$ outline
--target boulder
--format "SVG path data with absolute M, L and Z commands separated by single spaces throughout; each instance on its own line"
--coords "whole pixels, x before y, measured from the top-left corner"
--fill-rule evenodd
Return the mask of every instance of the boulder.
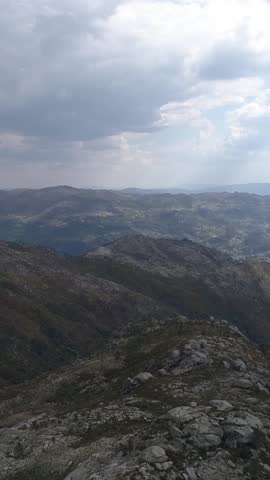
M 254 443 L 255 435 L 256 430 L 263 431 L 263 424 L 259 418 L 247 412 L 244 412 L 237 415 L 229 415 L 224 422 L 225 444 L 231 448 L 236 448 L 240 446 L 246 445 L 250 445 Z
M 173 350 L 170 354 L 170 360 L 174 361 L 178 361 L 179 360 L 181 355 L 180 350 L 177 349 Z
M 149 372 L 143 372 L 141 373 L 140 373 L 133 378 L 134 381 L 140 384 L 142 384 L 146 383 L 152 379 L 153 379 L 153 375 Z
M 166 370 L 167 369 L 161 368 L 163 369 L 158 370 L 158 374 L 161 376 L 167 376 L 168 374 Z
M 220 412 L 224 412 L 233 410 L 233 407 L 228 401 L 224 400 L 213 400 L 209 402 L 209 405 L 216 410 Z
M 170 410 L 167 415 L 169 419 L 173 421 L 178 426 L 182 427 L 184 424 L 199 418 L 204 414 L 200 411 L 199 410 L 189 406 L 184 406 L 182 407 L 177 407 L 173 409 Z
M 246 364 L 240 359 L 236 359 L 238 360 L 232 360 L 231 365 L 232 363 L 232 367 L 236 370 L 241 371 L 245 371 L 247 369 Z
M 235 448 L 247 445 L 251 445 L 253 442 L 255 438 L 254 430 L 249 427 L 250 426 L 245 425 L 245 426 L 228 425 L 224 427 L 225 439 L 225 444 L 230 448 Z
M 204 412 L 200 408 L 184 407 L 178 407 L 169 411 L 168 414 L 169 419 L 181 429 L 182 436 L 189 439 L 190 442 L 196 447 L 200 449 L 207 449 L 219 446 L 221 444 L 223 436 L 223 429 L 218 422 L 212 419 Z
M 210 448 L 217 447 L 221 444 L 224 432 L 222 427 L 218 423 L 211 419 L 207 416 L 202 416 L 200 419 L 190 423 L 185 426 L 183 430 L 183 434 L 188 436 L 192 444 L 197 448 L 206 450 Z
M 254 385 L 253 381 L 247 378 L 240 378 L 236 380 L 235 380 L 232 385 L 234 387 L 244 389 L 250 389 L 254 387 Z
M 144 450 L 142 454 L 142 460 L 147 463 L 154 464 L 159 463 L 163 463 L 167 462 L 168 458 L 165 451 L 162 447 L 158 446 L 151 446 Z
M 248 413 L 244 413 L 244 418 L 247 423 L 248 426 L 250 427 L 258 430 L 261 431 L 263 430 L 263 424 L 261 420 L 256 416 L 252 414 Z

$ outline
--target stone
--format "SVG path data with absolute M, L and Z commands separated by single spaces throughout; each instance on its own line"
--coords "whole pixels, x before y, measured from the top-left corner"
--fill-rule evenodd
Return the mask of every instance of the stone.
M 270 479 L 270 466 L 266 464 L 262 464 L 262 468 L 268 479 L 269 477 Z
M 160 464 L 165 462 L 169 459 L 168 458 L 165 451 L 162 447 L 156 446 L 153 446 L 149 447 L 143 452 L 142 457 L 143 461 L 148 462 L 146 463 L 154 464 L 158 463 Z
M 224 412 L 233 410 L 233 407 L 228 401 L 224 400 L 213 400 L 209 402 L 209 405 L 216 410 L 220 412 Z
M 253 383 L 250 379 L 246 378 L 240 378 L 235 381 L 234 381 L 232 386 L 235 387 L 237 387 L 243 389 L 250 389 L 254 387 Z
M 243 413 L 241 417 L 230 415 L 228 416 L 223 425 L 224 429 L 225 440 L 225 444 L 231 448 L 236 448 L 240 446 L 246 445 L 250 445 L 254 442 L 255 436 L 255 430 L 263 430 L 263 425 L 259 418 L 251 414 L 247 413 Z
M 163 471 L 167 471 L 173 467 L 173 462 L 171 461 L 167 462 L 164 462 L 162 465 L 162 467 Z
M 223 361 L 223 365 L 225 369 L 230 369 L 231 367 L 230 363 L 227 361 Z
M 184 424 L 201 417 L 203 413 L 199 411 L 196 408 L 196 410 L 189 406 L 184 406 L 182 407 L 177 407 L 175 408 L 170 410 L 167 415 L 171 421 L 172 420 L 175 423 L 180 426 L 184 425 Z
M 263 424 L 261 420 L 256 416 L 252 414 L 248 413 L 246 413 L 244 414 L 245 422 L 246 420 L 248 426 L 250 426 L 250 427 L 258 430 L 261 431 L 263 430 Z
M 253 443 L 255 436 L 254 431 L 248 426 L 243 426 L 229 425 L 224 428 L 225 436 L 225 444 L 230 448 L 235 448 L 240 447 L 246 445 L 250 445 Z
M 236 359 L 238 360 L 232 360 L 232 362 L 231 363 L 234 369 L 240 371 L 245 371 L 247 369 L 246 364 L 240 359 Z
M 186 470 L 189 480 L 197 480 L 198 478 L 195 471 L 193 467 L 190 467 L 186 469 Z
M 150 476 L 145 467 L 141 467 L 139 470 L 139 472 L 142 476 L 144 480 L 148 480 Z
M 179 360 L 181 355 L 180 350 L 177 349 L 173 350 L 170 354 L 170 359 L 174 361 L 175 361 Z
M 133 380 L 138 383 L 142 384 L 146 383 L 152 379 L 153 379 L 153 375 L 149 372 L 142 372 L 135 376 Z
M 161 376 L 167 376 L 168 374 L 166 370 L 167 369 L 161 368 L 163 369 L 158 370 L 158 374 Z
M 188 435 L 192 444 L 197 448 L 205 450 L 212 448 L 217 447 L 221 444 L 224 432 L 222 427 L 216 422 L 212 420 L 206 416 L 202 416 L 200 419 L 190 423 L 183 429 L 183 434 Z

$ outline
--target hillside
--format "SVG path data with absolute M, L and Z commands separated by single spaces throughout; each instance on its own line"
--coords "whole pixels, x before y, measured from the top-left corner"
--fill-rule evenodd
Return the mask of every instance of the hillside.
M 80 254 L 129 234 L 138 233 L 154 237 L 187 238 L 224 251 L 235 257 L 270 253 L 270 196 L 260 196 L 241 193 L 225 193 L 171 194 L 161 193 L 139 194 L 132 192 L 121 192 L 101 190 L 85 190 L 64 186 L 38 190 L 22 190 L 0 191 L 0 230 L 2 240 L 20 241 L 48 246 L 70 254 Z
M 87 271 L 83 272 L 75 260 L 65 258 L 48 249 L 0 242 L 0 376 L 1 382 L 22 380 L 42 371 L 61 365 L 92 353 L 108 342 L 113 330 L 126 323 L 160 315 L 158 305 L 150 299 L 115 283 L 98 278 Z
M 237 262 L 224 254 L 188 240 L 152 239 L 136 234 L 114 242 L 83 257 L 62 256 L 49 249 L 4 242 L 0 242 L 0 358 L 1 362 L 0 377 L 2 383 L 19 381 L 30 378 L 40 372 L 60 366 L 90 355 L 109 344 L 117 329 L 136 323 L 157 319 L 168 322 L 180 314 L 192 319 L 225 318 L 238 327 L 253 340 L 268 348 L 270 344 L 270 262 L 255 259 Z
M 182 314 L 194 317 L 206 318 L 212 315 L 228 319 L 261 345 L 268 345 L 270 337 L 270 324 L 269 320 L 270 304 L 270 262 L 266 259 L 248 259 L 237 262 L 228 256 L 220 252 L 193 242 L 189 240 L 151 239 L 138 235 L 124 238 L 90 252 L 87 256 L 91 270 L 104 278 L 113 280 L 148 296 L 173 308 Z

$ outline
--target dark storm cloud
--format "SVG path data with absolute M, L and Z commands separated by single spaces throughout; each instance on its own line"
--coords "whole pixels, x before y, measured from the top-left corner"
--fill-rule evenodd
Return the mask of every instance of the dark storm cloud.
M 0 131 L 14 131 L 27 136 L 45 137 L 72 140 L 85 140 L 115 134 L 124 130 L 135 131 L 150 131 L 158 117 L 158 110 L 164 104 L 179 97 L 179 66 L 167 61 L 161 64 L 143 60 L 143 53 L 128 36 L 115 42 L 111 33 L 106 31 L 106 15 L 113 12 L 114 7 L 121 2 L 111 2 L 107 5 L 96 3 L 89 12 L 85 2 L 79 2 L 76 8 L 66 1 L 58 11 L 49 10 L 50 4 L 40 12 L 33 6 L 28 12 L 8 10 L 0 23 L 1 37 L 2 62 L 0 81 L 0 97 L 2 101 L 0 112 Z M 18 24 L 25 21 L 23 28 Z M 14 29 L 14 19 L 17 23 Z

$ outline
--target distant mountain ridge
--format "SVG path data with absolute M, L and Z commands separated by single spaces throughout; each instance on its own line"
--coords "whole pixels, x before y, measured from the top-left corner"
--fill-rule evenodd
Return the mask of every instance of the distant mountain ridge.
M 127 235 L 137 233 L 157 238 L 187 238 L 238 257 L 253 255 L 268 255 L 270 251 L 270 196 L 261 196 L 242 193 L 208 193 L 186 194 L 152 193 L 140 195 L 136 193 L 128 193 L 104 190 L 86 190 L 65 186 L 34 190 L 22 190 L 0 191 L 0 236 L 3 240 L 23 242 L 51 247 L 61 252 L 78 255 Z
M 260 195 L 270 195 L 270 183 L 247 183 L 245 184 L 231 184 L 225 185 L 201 184 L 189 184 L 177 187 L 167 188 L 127 188 L 120 190 L 126 193 L 144 194 L 167 193 L 175 194 L 182 193 L 208 193 L 212 192 L 221 193 L 227 192 L 228 193 L 246 193 Z

